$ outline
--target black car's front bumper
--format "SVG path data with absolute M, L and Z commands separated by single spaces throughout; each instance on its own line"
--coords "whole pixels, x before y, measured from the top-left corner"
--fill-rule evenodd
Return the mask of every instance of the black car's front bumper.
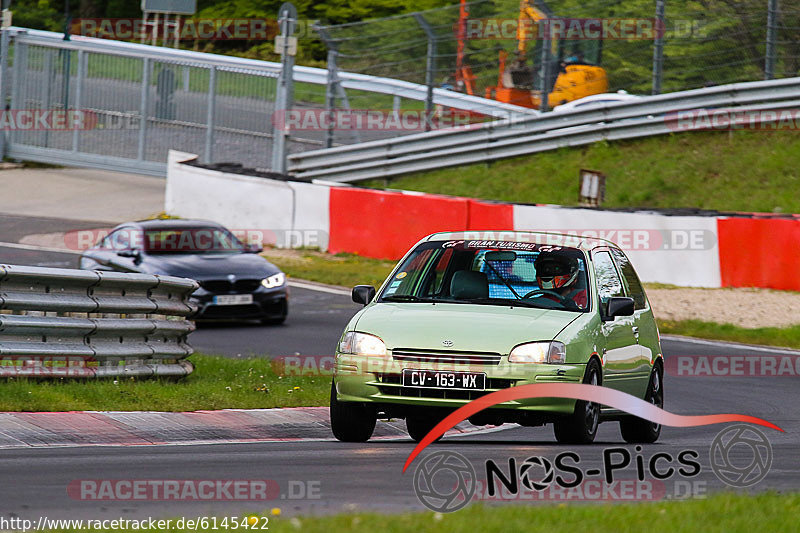
M 215 320 L 234 319 L 243 320 L 253 319 L 268 320 L 279 320 L 285 317 L 288 311 L 288 302 L 289 290 L 285 284 L 279 288 L 269 289 L 261 287 L 251 292 L 238 292 L 234 291 L 222 292 L 210 292 L 202 288 L 192 294 L 191 301 L 198 306 L 198 310 L 191 318 L 203 320 Z M 236 295 L 237 294 L 252 294 L 252 303 L 231 305 L 219 305 L 215 303 L 215 296 Z

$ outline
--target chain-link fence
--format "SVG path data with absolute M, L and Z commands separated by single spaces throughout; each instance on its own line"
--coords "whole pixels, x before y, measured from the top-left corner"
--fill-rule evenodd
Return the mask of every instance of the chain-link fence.
M 329 49 L 329 67 L 335 70 L 390 77 L 544 110 L 585 95 L 622 91 L 635 95 L 678 91 L 729 83 L 798 76 L 800 68 L 800 4 L 782 0 L 581 0 L 476 0 L 416 13 L 341 25 L 317 25 L 316 30 Z M 332 89 L 328 109 L 422 109 L 426 103 L 415 101 L 376 101 L 373 96 L 348 92 L 346 102 Z M 349 132 L 337 132 L 334 142 L 345 142 Z
M 265 69 L 255 69 L 185 57 L 178 52 L 153 48 L 153 55 L 142 54 L 142 48 L 129 49 L 115 42 L 88 44 L 20 33 L 10 39 L 3 86 L 7 103 L 3 127 L 8 155 L 15 158 L 78 164 L 164 175 L 168 151 L 172 149 L 198 154 L 206 162 L 232 161 L 256 168 L 270 169 L 277 72 Z M 308 149 L 306 140 L 300 139 L 289 147 L 290 153 Z M 321 147 L 321 141 L 310 140 L 311 147 Z

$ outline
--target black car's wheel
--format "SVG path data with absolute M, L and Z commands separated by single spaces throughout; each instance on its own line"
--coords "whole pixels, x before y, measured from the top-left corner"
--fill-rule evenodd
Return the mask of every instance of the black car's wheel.
M 562 444 L 587 444 L 592 443 L 596 435 L 599 424 L 600 404 L 578 400 L 573 414 L 556 421 L 554 425 L 554 433 L 557 441 Z M 602 377 L 600 366 L 596 359 L 591 359 L 587 366 L 583 381 L 584 384 L 601 385 Z
M 422 415 L 408 415 L 406 418 L 406 425 L 409 435 L 414 441 L 419 442 L 441 421 L 439 418 Z M 440 437 L 435 440 L 437 441 L 442 438 Z
M 345 442 L 365 442 L 372 436 L 376 423 L 376 414 L 372 409 L 362 404 L 338 401 L 335 384 L 332 382 L 330 402 L 330 415 L 332 432 L 337 440 Z
M 622 436 L 625 441 L 629 443 L 652 443 L 656 442 L 660 435 L 661 425 L 641 418 L 630 416 L 620 421 L 620 427 Z M 652 370 L 650 379 L 644 400 L 663 409 L 664 403 L 663 376 L 663 371 L 659 363 Z

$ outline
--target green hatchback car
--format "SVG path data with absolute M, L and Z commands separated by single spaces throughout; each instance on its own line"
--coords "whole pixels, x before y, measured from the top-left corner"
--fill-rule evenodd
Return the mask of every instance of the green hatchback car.
M 333 435 L 340 441 L 363 442 L 371 437 L 378 418 L 405 418 L 409 435 L 418 442 L 447 414 L 476 398 L 504 388 L 537 383 L 581 383 L 607 386 L 663 407 L 663 359 L 656 322 L 640 280 L 626 254 L 610 241 L 568 235 L 513 232 L 439 232 L 422 239 L 404 256 L 378 291 L 364 284 L 353 288 L 352 300 L 365 305 L 348 323 L 336 350 L 330 412 Z M 559 398 L 533 398 L 501 403 L 468 419 L 474 425 L 497 425 L 508 422 L 532 427 L 552 423 L 558 443 L 591 443 L 601 421 L 618 420 L 626 442 L 650 443 L 659 439 L 660 425 L 589 402 Z

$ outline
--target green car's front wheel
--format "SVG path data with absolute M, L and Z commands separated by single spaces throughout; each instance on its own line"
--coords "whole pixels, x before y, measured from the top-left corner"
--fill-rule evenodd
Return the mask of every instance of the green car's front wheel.
M 656 442 L 660 435 L 661 428 L 660 424 L 636 417 L 630 416 L 620 421 L 620 428 L 623 439 L 628 443 L 652 443 Z M 660 408 L 664 407 L 663 372 L 660 364 L 656 364 L 652 371 L 645 398 L 646 401 Z
M 589 444 L 593 442 L 596 435 L 599 423 L 600 404 L 578 400 L 572 415 L 556 421 L 553 426 L 556 439 L 560 444 Z M 583 383 L 594 385 L 600 385 L 602 381 L 600 366 L 596 359 L 591 359 L 587 365 Z
M 340 402 L 337 398 L 335 383 L 332 381 L 330 401 L 330 415 L 332 432 L 337 440 L 345 442 L 366 442 L 372 435 L 377 422 L 375 411 L 364 405 L 351 402 Z

